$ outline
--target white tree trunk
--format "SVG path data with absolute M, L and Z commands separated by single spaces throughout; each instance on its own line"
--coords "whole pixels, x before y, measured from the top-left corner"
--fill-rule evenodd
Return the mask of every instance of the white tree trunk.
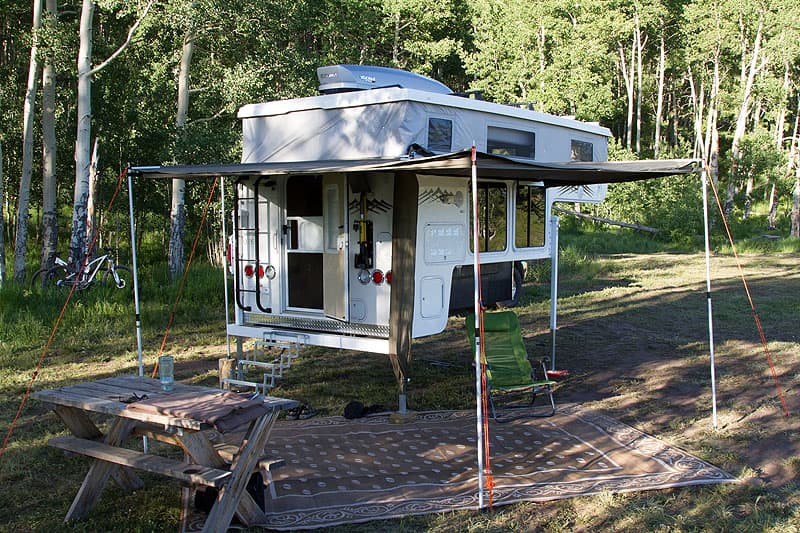
M 17 209 L 17 229 L 15 243 L 15 250 L 13 276 L 15 282 L 21 284 L 25 279 L 25 265 L 27 246 L 28 215 L 29 209 L 31 180 L 33 161 L 33 154 L 35 102 L 38 88 L 39 64 L 37 49 L 38 39 L 38 32 L 41 28 L 42 6 L 41 0 L 34 0 L 33 4 L 32 41 L 28 76 L 23 111 L 23 145 L 22 164 Z
M 642 41 L 642 35 L 638 13 L 637 14 L 635 20 L 636 59 L 637 63 L 636 116 L 636 153 L 641 154 L 641 137 L 642 115 L 643 69 L 642 53 L 647 40 Z
M 725 206 L 726 215 L 730 213 L 733 207 L 734 198 L 737 188 L 737 170 L 741 154 L 739 145 L 745 133 L 746 129 L 748 114 L 755 76 L 759 69 L 757 67 L 760 54 L 762 22 L 760 19 L 754 43 L 754 47 L 742 88 L 742 98 L 731 147 L 731 165 L 730 180 L 728 184 Z M 748 213 L 746 209 L 745 214 L 745 218 L 747 218 Z
M 42 133 L 43 137 L 42 154 L 42 188 L 43 192 L 42 213 L 42 250 L 40 268 L 50 268 L 54 264 L 54 260 L 57 254 L 58 238 L 56 165 L 56 155 L 57 143 L 55 127 L 55 99 L 56 95 L 55 80 L 56 73 L 52 63 L 46 59 L 43 67 L 42 84 Z M 48 14 L 57 22 L 57 0 L 46 0 L 46 9 Z
M 92 67 L 91 59 L 92 51 L 92 28 L 94 9 L 94 0 L 83 0 L 80 19 L 80 38 L 77 65 L 78 73 L 77 96 L 77 129 L 75 149 L 75 179 L 72 222 L 72 230 L 69 248 L 69 263 L 78 269 L 84 257 L 86 244 L 87 208 L 89 189 L 90 148 L 91 136 L 91 89 Z
M 136 30 L 149 11 L 154 1 L 150 0 L 139 19 L 131 26 L 125 42 L 101 64 L 92 69 L 92 28 L 94 9 L 94 0 L 82 0 L 79 36 L 77 103 L 77 130 L 75 146 L 75 179 L 72 227 L 69 249 L 69 262 L 78 269 L 86 251 L 87 215 L 87 207 L 89 192 L 89 179 L 91 128 L 91 83 L 93 75 L 107 66 L 129 46 Z
M 2 141 L 0 141 L 0 289 L 5 285 L 6 271 L 5 242 L 4 238 L 5 232 L 4 195 L 4 181 L 3 166 Z
M 791 214 L 791 225 L 790 236 L 795 238 L 800 237 L 800 137 L 798 137 L 798 127 L 800 124 L 800 98 L 798 98 L 793 132 L 789 158 L 789 167 L 790 171 L 794 168 L 795 182 L 793 192 L 793 202 Z
M 87 248 L 85 253 L 90 256 L 94 254 L 93 243 L 95 237 L 96 225 L 96 188 L 98 177 L 98 171 L 99 161 L 98 148 L 99 142 L 96 136 L 93 145 L 92 154 L 90 162 L 89 177 L 89 184 L 87 202 L 87 223 L 86 244 Z
M 625 85 L 627 100 L 627 117 L 625 135 L 625 139 L 626 147 L 630 150 L 632 147 L 632 132 L 633 122 L 634 100 L 634 53 L 635 37 L 632 41 L 630 64 L 630 68 L 628 68 L 624 50 L 621 44 L 619 45 L 620 67 Z
M 658 78 L 657 105 L 655 121 L 654 146 L 654 158 L 658 160 L 660 144 L 662 117 L 663 110 L 664 90 L 665 62 L 665 44 L 663 32 L 663 27 L 662 27 L 660 39 L 660 49 L 658 69 Z
M 173 179 L 172 186 L 171 218 L 170 231 L 168 265 L 171 278 L 176 279 L 183 269 L 184 259 L 185 202 L 185 182 L 181 179 Z M 190 88 L 190 79 L 189 74 L 194 48 L 194 34 L 190 31 L 184 40 L 178 82 L 178 93 L 176 117 L 176 131 L 179 136 L 184 135 L 188 115 Z

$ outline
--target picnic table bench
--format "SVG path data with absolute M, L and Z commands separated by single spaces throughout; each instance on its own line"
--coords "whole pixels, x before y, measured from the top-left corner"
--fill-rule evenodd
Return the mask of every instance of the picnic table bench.
M 110 477 L 124 490 L 136 490 L 144 486 L 134 470 L 151 472 L 177 479 L 191 486 L 206 486 L 218 489 L 218 494 L 202 531 L 226 531 L 234 514 L 247 526 L 263 523 L 264 513 L 245 489 L 253 471 L 268 469 L 281 459 L 261 457 L 272 427 L 280 410 L 297 407 L 298 401 L 260 396 L 246 400 L 232 393 L 214 388 L 176 383 L 172 391 L 163 391 L 158 380 L 135 376 L 119 376 L 33 393 L 35 398 L 50 405 L 73 435 L 52 438 L 48 444 L 57 448 L 92 458 L 93 461 L 64 521 L 82 518 L 90 512 Z M 184 460 L 177 459 L 122 447 L 127 439 L 141 434 L 178 447 L 184 452 Z M 249 425 L 240 446 L 211 442 L 207 430 L 224 428 L 243 424 Z M 112 416 L 108 430 L 104 434 L 89 416 L 89 412 Z

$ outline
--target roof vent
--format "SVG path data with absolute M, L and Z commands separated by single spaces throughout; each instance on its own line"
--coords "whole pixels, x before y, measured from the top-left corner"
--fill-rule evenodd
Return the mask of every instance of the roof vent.
M 319 90 L 322 94 L 328 94 L 380 88 L 396 87 L 452 95 L 453 91 L 443 84 L 430 78 L 414 73 L 402 70 L 376 66 L 362 65 L 332 65 L 317 68 L 317 75 L 320 83 Z

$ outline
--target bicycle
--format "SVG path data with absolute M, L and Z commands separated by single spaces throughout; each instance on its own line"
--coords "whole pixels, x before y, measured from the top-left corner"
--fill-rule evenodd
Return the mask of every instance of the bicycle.
M 66 262 L 57 258 L 55 266 L 49 269 L 43 274 L 39 270 L 34 276 L 31 283 L 35 284 L 38 277 L 41 277 L 43 287 L 53 284 L 58 287 L 69 287 L 74 285 L 76 290 L 87 289 L 97 282 L 100 275 L 100 284 L 107 286 L 113 283 L 114 288 L 123 289 L 127 284 L 127 279 L 131 278 L 132 272 L 129 267 L 117 264 L 111 250 L 107 249 L 104 254 L 90 260 L 79 273 L 71 270 Z

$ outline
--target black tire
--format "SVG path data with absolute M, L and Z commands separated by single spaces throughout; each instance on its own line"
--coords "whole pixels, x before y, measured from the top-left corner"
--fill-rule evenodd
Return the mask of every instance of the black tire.
M 40 273 L 42 288 L 55 287 L 61 287 L 65 286 L 63 283 L 67 275 L 67 271 L 65 267 L 57 265 L 47 270 L 42 276 Z
M 125 266 L 117 265 L 115 268 L 120 284 L 117 284 L 111 270 L 107 270 L 103 273 L 102 282 L 103 286 L 112 286 L 120 289 L 125 288 L 132 279 L 132 273 L 131 269 Z
M 31 278 L 30 287 L 32 290 L 38 286 L 44 287 L 44 282 L 46 278 L 44 275 L 49 269 L 40 269 L 35 272 Z

